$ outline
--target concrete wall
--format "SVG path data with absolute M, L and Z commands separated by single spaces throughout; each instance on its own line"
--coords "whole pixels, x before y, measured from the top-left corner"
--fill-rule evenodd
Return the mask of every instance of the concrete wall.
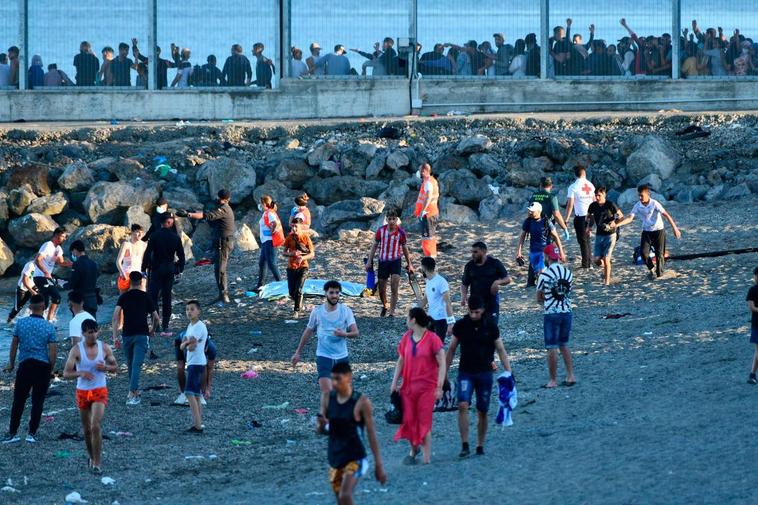
M 420 83 L 420 97 L 423 101 L 422 114 L 443 114 L 453 111 L 469 113 L 517 112 L 588 111 L 596 110 L 611 111 L 638 111 L 668 109 L 678 109 L 686 111 L 711 110 L 737 110 L 758 109 L 758 80 L 618 80 L 606 81 L 584 80 L 489 80 L 481 79 L 435 80 L 421 78 Z
M 38 121 L 128 120 L 137 118 L 144 120 L 170 120 L 174 118 L 194 120 L 255 119 L 296 119 L 338 117 L 401 116 L 410 113 L 408 81 L 400 79 L 357 79 L 353 80 L 284 80 L 277 90 L 220 90 L 202 89 L 150 91 L 95 88 L 82 89 L 70 88 L 45 89 L 30 91 L 0 91 L 0 123 L 19 120 Z

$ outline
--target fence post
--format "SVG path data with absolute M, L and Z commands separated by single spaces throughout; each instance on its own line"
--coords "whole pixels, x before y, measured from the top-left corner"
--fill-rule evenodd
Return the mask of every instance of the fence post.
M 417 0 L 410 0 L 409 25 L 408 34 L 410 41 L 410 52 L 408 56 L 408 63 L 407 68 L 408 72 L 408 76 L 411 80 L 416 78 L 417 70 L 415 66 L 418 55 L 416 50 L 418 38 L 417 18 L 418 2 Z
M 541 48 L 540 57 L 540 79 L 547 79 L 548 75 L 549 47 L 550 28 L 549 27 L 549 0 L 540 0 L 540 44 Z
M 148 90 L 156 90 L 158 81 L 157 43 L 157 0 L 148 0 L 148 14 L 147 12 L 148 27 L 147 54 L 148 58 Z
M 681 79 L 680 56 L 680 52 L 681 12 L 681 0 L 672 0 L 672 79 Z
M 292 44 L 291 29 L 291 0 L 279 0 L 280 36 L 279 66 L 280 70 L 280 78 L 286 78 L 291 77 L 291 60 L 292 56 L 291 51 Z
M 28 25 L 28 0 L 18 0 L 19 8 L 19 24 L 18 26 L 19 34 L 18 81 L 19 89 L 23 90 L 27 89 L 27 80 L 29 64 Z

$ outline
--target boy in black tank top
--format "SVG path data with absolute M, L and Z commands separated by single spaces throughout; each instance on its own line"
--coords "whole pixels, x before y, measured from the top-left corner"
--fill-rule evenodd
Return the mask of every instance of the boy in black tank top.
M 327 398 L 322 401 L 320 412 L 317 417 L 317 433 L 325 434 L 327 423 L 329 440 L 328 445 L 329 479 L 338 504 L 353 504 L 353 492 L 359 480 L 368 470 L 367 454 L 362 439 L 365 429 L 375 461 L 375 477 L 383 485 L 386 481 L 386 475 L 384 471 L 374 424 L 372 405 L 369 399 L 360 393 L 353 390 L 352 381 L 352 370 L 347 362 L 338 362 L 333 366 L 331 376 L 333 389 Z

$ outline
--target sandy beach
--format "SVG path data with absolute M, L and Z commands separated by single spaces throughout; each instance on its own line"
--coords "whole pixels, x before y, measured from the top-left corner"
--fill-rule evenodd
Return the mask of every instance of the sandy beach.
M 604 288 L 598 270 L 575 273 L 575 310 L 572 340 L 578 384 L 574 388 L 540 389 L 547 379 L 542 336 L 542 312 L 526 282 L 526 270 L 517 266 L 514 258 L 521 218 L 485 225 L 441 226 L 442 238 L 454 247 L 438 256 L 439 270 L 450 282 L 457 317 L 463 316 L 459 298 L 460 278 L 472 241 L 482 238 L 509 269 L 515 282 L 502 291 L 500 327 L 518 382 L 520 404 L 514 413 L 514 427 L 494 428 L 495 405 L 490 408 L 492 423 L 484 456 L 458 461 L 459 441 L 455 413 L 435 413 L 432 465 L 409 467 L 400 465 L 408 445 L 392 443 L 395 428 L 384 421 L 398 341 L 404 330 L 404 318 L 380 319 L 377 298 L 345 298 L 355 311 L 361 337 L 349 344 L 356 389 L 368 395 L 375 404 L 378 433 L 389 481 L 383 488 L 369 474 L 357 487 L 356 503 L 587 503 L 610 504 L 691 503 L 743 504 L 756 502 L 755 467 L 758 445 L 755 441 L 757 387 L 745 384 L 754 347 L 749 344 L 750 321 L 744 302 L 758 253 L 670 262 L 667 278 L 655 281 L 631 263 L 632 249 L 638 244 L 640 224 L 626 226 L 615 254 L 614 284 Z M 190 503 L 248 504 L 255 503 L 325 504 L 334 502 L 327 479 L 326 439 L 314 435 L 312 418 L 318 405 L 313 342 L 305 349 L 304 362 L 293 369 L 289 362 L 307 319 L 287 324 L 292 305 L 245 298 L 257 275 L 257 255 L 238 256 L 229 267 L 237 302 L 221 307 L 208 305 L 214 291 L 212 267 L 190 267 L 175 288 L 175 331 L 187 325 L 182 302 L 197 296 L 205 306 L 203 315 L 219 350 L 213 393 L 204 412 L 205 433 L 199 437 L 183 433 L 190 425 L 190 409 L 171 405 L 177 394 L 172 339 L 155 339 L 159 359 L 146 362 L 142 373 L 143 404 L 126 407 L 127 381 L 122 352 L 116 352 L 120 374 L 109 378 L 110 400 L 102 430 L 105 434 L 103 474 L 116 480 L 108 487 L 87 471 L 84 441 L 58 440 L 61 433 L 80 433 L 73 381 L 56 381 L 46 401 L 39 443 L 0 446 L 0 481 L 18 492 L 0 492 L 0 502 L 10 504 L 64 503 L 64 496 L 75 490 L 91 504 Z M 758 246 L 757 197 L 734 201 L 666 205 L 684 233 L 681 241 L 669 236 L 671 255 Z M 351 240 L 321 240 L 309 276 L 363 282 L 362 259 L 370 247 L 370 234 Z M 13 376 L 0 376 L 0 429 L 6 431 L 11 404 Z M 108 338 L 115 295 L 110 276 L 100 277 L 108 297 L 98 316 Z M 13 295 L 15 278 L 0 282 L 4 318 Z M 572 268 L 578 266 L 578 248 L 573 235 L 567 249 Z M 401 284 L 401 305 L 404 313 L 412 301 L 409 285 Z M 420 249 L 416 230 L 410 230 L 416 266 Z M 58 337 L 63 338 L 69 318 L 61 312 Z M 59 346 L 59 370 L 70 346 Z M 240 379 L 241 372 L 257 370 L 256 379 Z M 603 319 L 608 314 L 625 314 L 621 319 Z M 25 434 L 29 404 L 20 431 Z M 7 363 L 7 350 L 1 351 L 0 362 Z

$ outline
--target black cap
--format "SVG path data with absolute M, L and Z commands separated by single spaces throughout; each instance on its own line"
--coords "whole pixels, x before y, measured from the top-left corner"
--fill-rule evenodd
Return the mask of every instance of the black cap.
M 173 219 L 174 218 L 174 214 L 168 211 L 164 213 L 163 212 L 160 216 L 160 218 L 161 224 L 169 219 Z
M 226 200 L 230 199 L 231 195 L 230 191 L 226 189 L 220 189 L 217 194 L 218 198 L 222 200 Z
M 551 178 L 546 176 L 547 177 L 542 177 L 540 180 L 541 187 L 548 187 L 552 186 L 552 182 Z

